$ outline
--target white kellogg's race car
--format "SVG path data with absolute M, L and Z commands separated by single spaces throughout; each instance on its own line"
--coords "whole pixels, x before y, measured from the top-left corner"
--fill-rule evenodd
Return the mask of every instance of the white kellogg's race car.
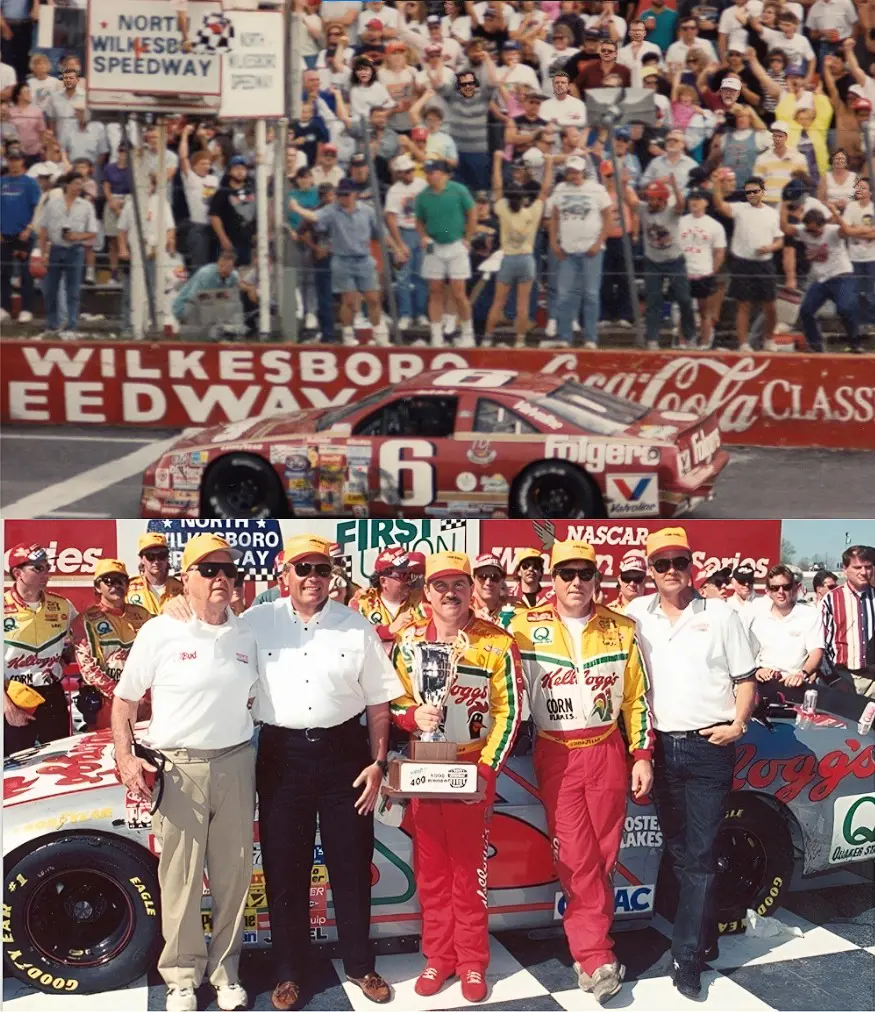
M 3 938 L 7 970 L 43 992 L 84 994 L 123 987 L 153 965 L 160 941 L 160 897 L 156 874 L 158 843 L 151 830 L 149 813 L 130 801 L 114 776 L 110 734 L 106 730 L 67 739 L 9 757 L 4 771 L 4 878 Z M 809 727 L 796 726 L 793 704 L 773 703 L 739 744 L 734 787 L 718 843 L 720 931 L 742 932 L 747 908 L 769 915 L 778 907 L 794 879 L 798 887 L 841 865 L 875 856 L 875 733 L 857 734 L 863 700 L 822 691 L 822 709 Z M 560 917 L 565 904 L 553 871 L 550 846 L 525 734 L 499 780 L 488 863 L 491 930 L 544 927 Z M 372 933 L 384 949 L 412 943 L 420 931 L 410 836 L 404 831 L 378 822 L 373 870 Z M 643 926 L 653 916 L 663 841 L 653 806 L 630 801 L 622 847 L 614 881 L 616 928 Z M 254 827 L 254 869 L 245 924 L 245 944 L 264 947 L 271 940 L 257 823 Z M 317 942 L 335 940 L 333 905 L 320 845 L 316 844 L 311 891 L 311 930 Z M 209 884 L 204 881 L 204 930 L 210 929 Z

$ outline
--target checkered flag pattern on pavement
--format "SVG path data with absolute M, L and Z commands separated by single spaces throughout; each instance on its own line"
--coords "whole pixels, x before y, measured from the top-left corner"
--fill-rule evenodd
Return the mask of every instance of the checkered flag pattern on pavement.
M 439 522 L 439 528 L 440 532 L 444 532 L 466 528 L 467 520 L 463 519 L 441 519 Z

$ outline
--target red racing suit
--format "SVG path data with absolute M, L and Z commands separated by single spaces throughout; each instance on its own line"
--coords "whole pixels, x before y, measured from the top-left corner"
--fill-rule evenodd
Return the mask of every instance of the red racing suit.
M 534 757 L 535 770 L 546 813 L 558 875 L 566 900 L 564 927 L 573 958 L 587 974 L 614 960 L 610 931 L 614 913 L 612 877 L 620 849 L 630 783 L 626 751 L 616 722 L 621 713 L 633 758 L 650 760 L 654 743 L 646 673 L 636 637 L 635 621 L 596 604 L 575 652 L 568 631 L 551 604 L 516 614 L 509 628 L 520 649 L 528 695 L 537 732 Z
M 470 641 L 458 665 L 458 676 L 449 694 L 445 725 L 447 740 L 459 743 L 459 757 L 477 761 L 479 771 L 486 781 L 486 799 L 475 802 L 414 799 L 411 806 L 414 838 L 414 871 L 422 913 L 422 949 L 430 964 L 449 973 L 474 969 L 484 974 L 489 961 L 487 870 L 488 834 L 497 775 L 511 751 L 520 724 L 523 682 L 520 655 L 511 636 L 494 624 L 472 615 L 464 630 Z M 406 627 L 396 641 L 392 659 L 406 692 L 391 704 L 393 718 L 400 727 L 412 733 L 416 728 L 414 713 L 417 707 L 411 688 L 411 643 L 433 641 L 436 633 L 430 620 L 421 620 Z

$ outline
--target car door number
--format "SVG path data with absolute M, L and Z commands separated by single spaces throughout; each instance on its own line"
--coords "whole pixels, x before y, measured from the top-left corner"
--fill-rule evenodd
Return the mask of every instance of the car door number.
M 379 453 L 379 473 L 380 491 L 379 500 L 390 505 L 421 507 L 429 505 L 435 500 L 435 467 L 431 461 L 435 453 L 435 446 L 427 440 L 412 439 L 408 440 L 389 440 L 381 445 Z M 409 487 L 402 492 L 402 483 L 404 474 L 409 475 Z

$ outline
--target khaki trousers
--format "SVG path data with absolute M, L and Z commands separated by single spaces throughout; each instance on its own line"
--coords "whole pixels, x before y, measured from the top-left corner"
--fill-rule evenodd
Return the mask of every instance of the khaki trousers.
M 248 742 L 225 750 L 162 750 L 174 765 L 165 772 L 165 786 L 161 803 L 152 823 L 162 843 L 158 872 L 161 893 L 162 927 L 165 944 L 157 966 L 167 986 L 198 988 L 206 974 L 214 986 L 238 983 L 239 960 L 242 947 L 244 915 L 252 873 L 253 825 L 255 802 L 255 750 Z M 204 868 L 208 873 L 212 904 L 212 934 L 208 952 L 201 917 Z
M 854 684 L 857 694 L 861 695 L 870 699 L 875 699 L 875 678 L 854 674 L 853 679 Z

